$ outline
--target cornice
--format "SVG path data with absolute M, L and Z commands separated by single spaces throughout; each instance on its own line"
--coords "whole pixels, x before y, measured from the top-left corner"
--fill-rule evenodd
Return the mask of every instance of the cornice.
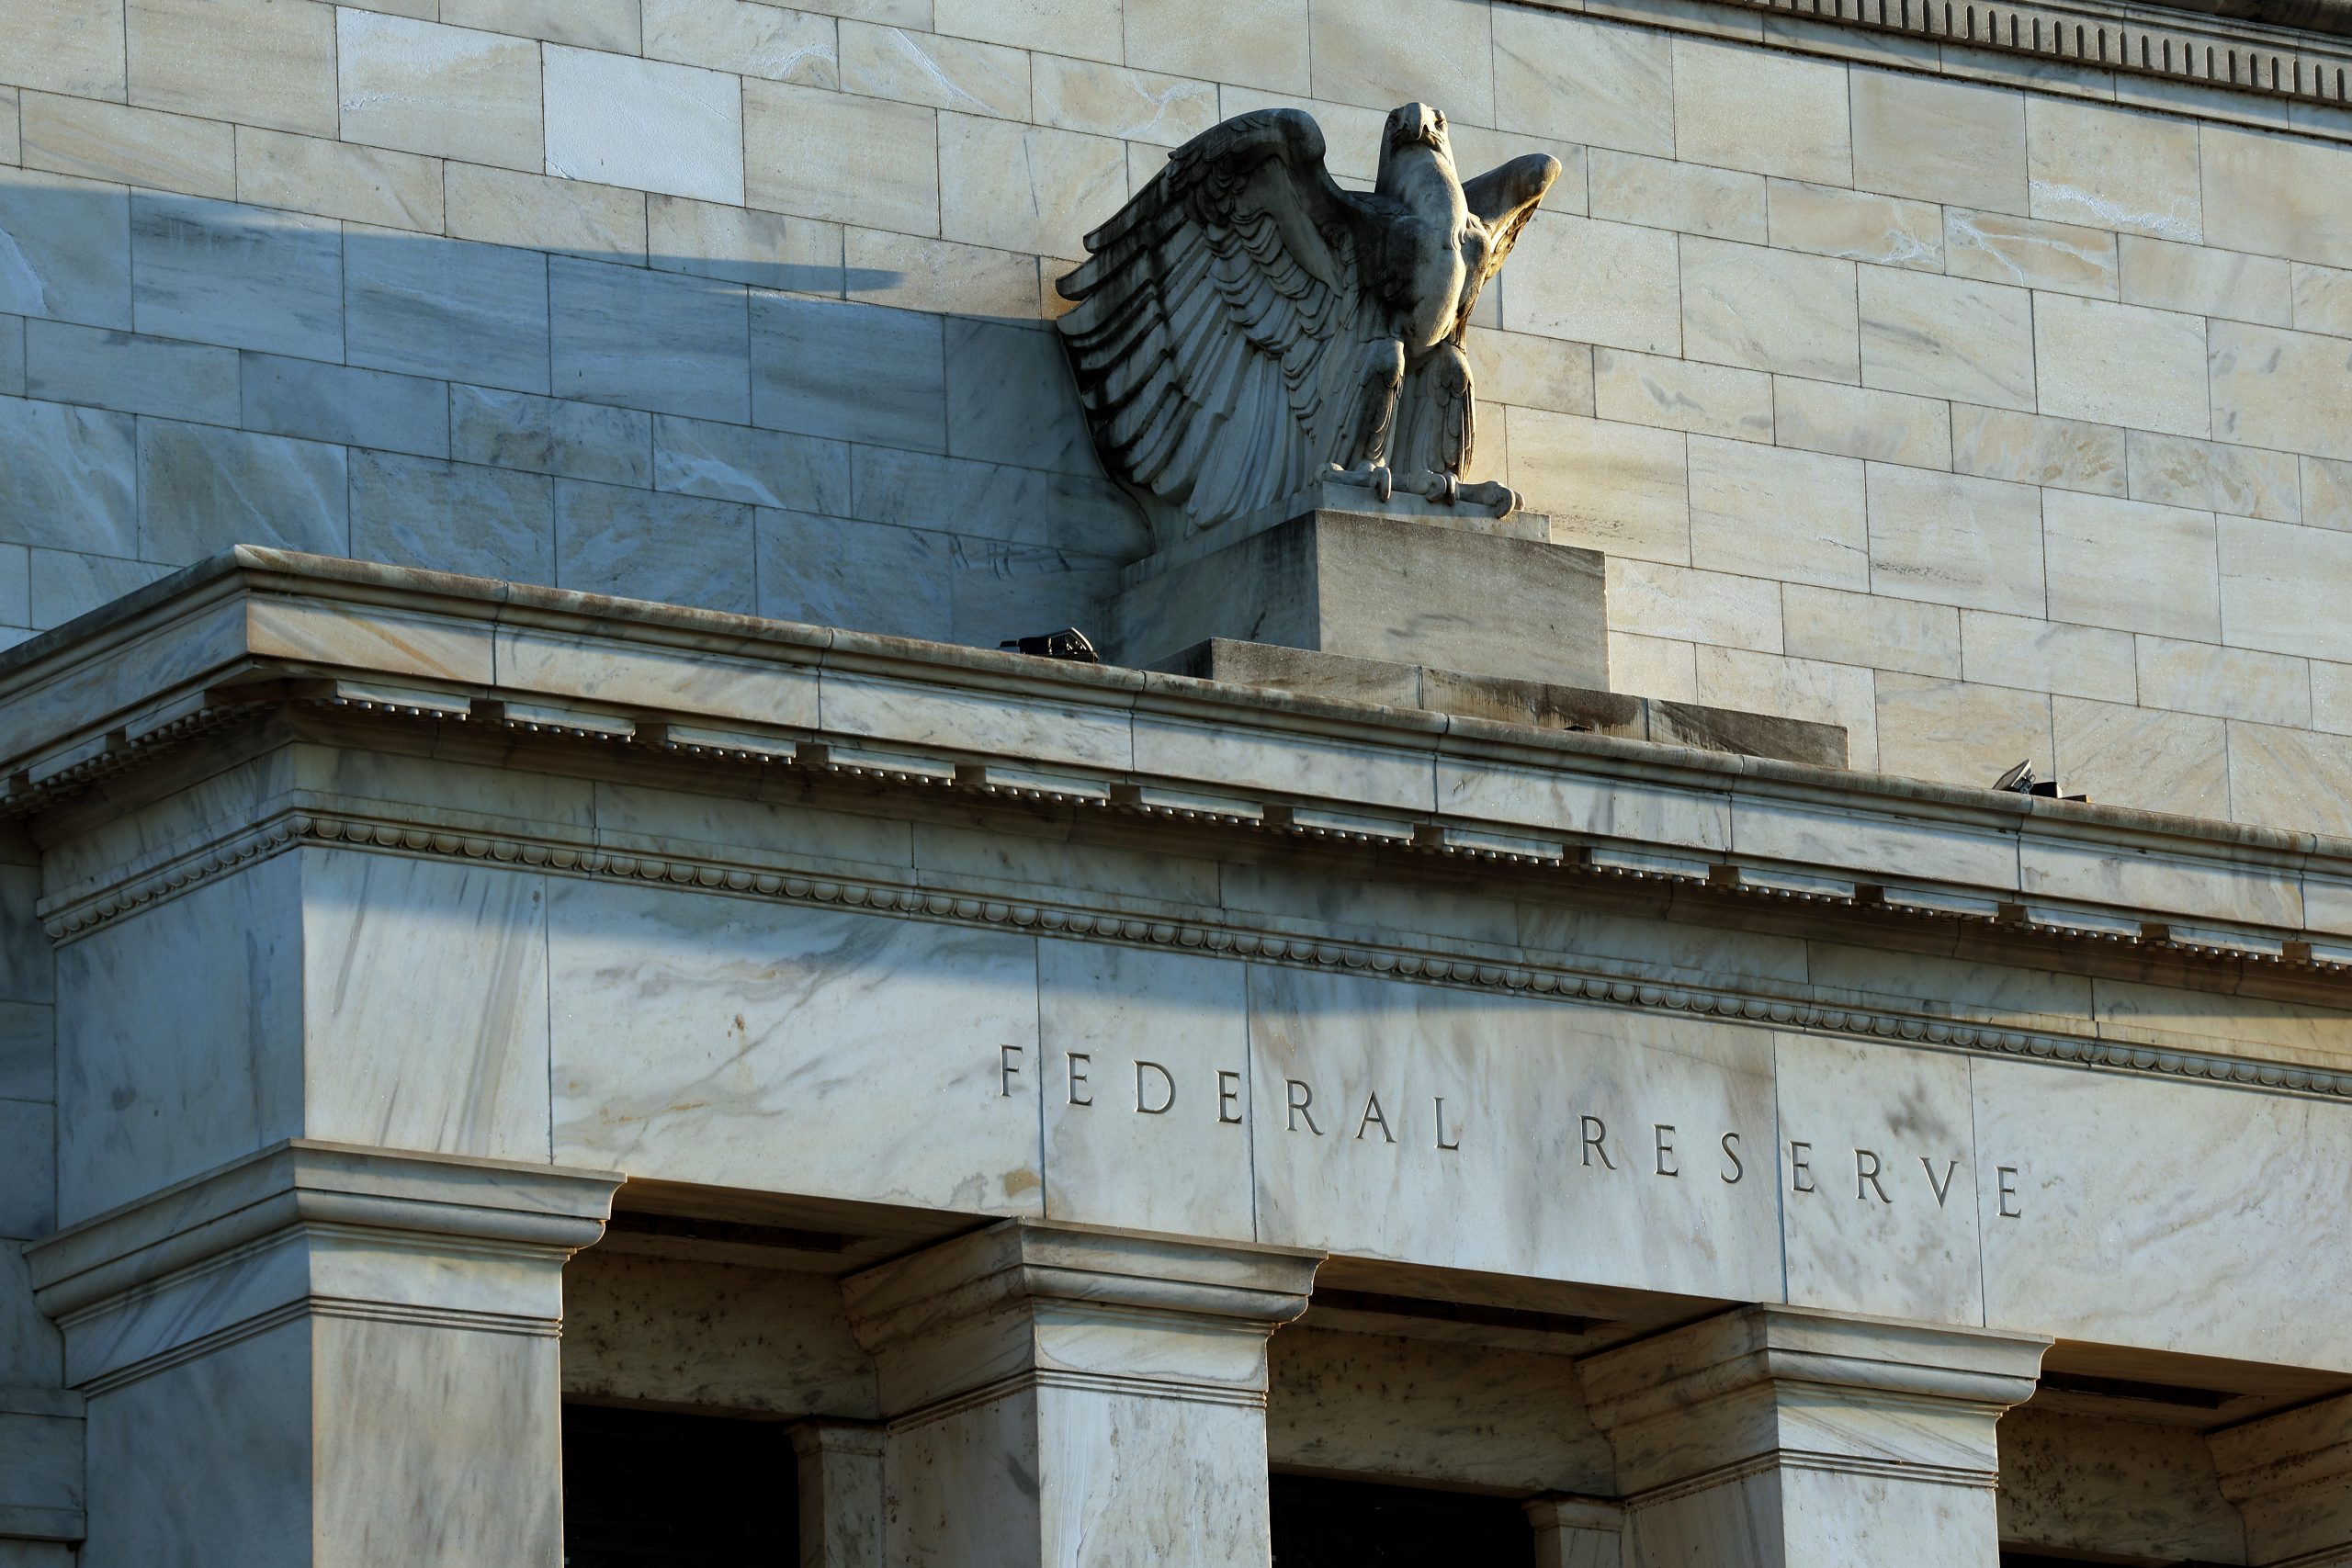
M 1797 986 L 1747 979 L 1709 984 L 1646 979 L 1521 949 L 1403 936 L 1388 941 L 1267 928 L 1222 911 L 1107 909 L 1073 898 L 1019 897 L 928 885 L 910 874 L 844 874 L 838 867 L 800 868 L 785 860 L 723 859 L 615 847 L 587 837 L 481 831 L 325 810 L 291 810 L 152 866 L 95 897 L 46 913 L 51 936 L 73 941 L 135 910 L 275 855 L 305 846 L 493 863 L 571 877 L 651 884 L 740 897 L 1142 947 L 1191 951 L 1289 967 L 1404 979 L 1464 990 L 1694 1016 L 2324 1099 L 2352 1099 L 2352 1073 L 2056 1030 L 2011 1028 L 1885 1004 L 1826 1003 Z M 1657 873 L 1588 864 L 1561 869 L 1610 883 L 1665 880 Z
M 1293 840 L 1374 844 L 1442 862 L 1498 863 L 1669 886 L 1702 884 L 1724 897 L 1890 918 L 1973 920 L 2028 938 L 2107 944 L 2171 963 L 2215 960 L 2325 977 L 2352 967 L 2352 840 L 2062 802 L 1111 668 L 1092 667 L 278 552 L 238 549 L 0 658 L 0 814 L 54 816 L 107 800 L 95 786 L 167 761 L 230 727 L 282 710 L 330 717 L 364 748 L 368 725 L 430 726 L 442 745 L 533 746 L 548 771 L 634 771 L 685 787 L 742 788 L 743 770 L 1116 815 Z M 65 940 L 224 865 L 159 860 L 51 892 L 42 917 Z M 551 840 L 514 852 L 578 857 L 617 851 Z M 756 873 L 710 865 L 675 874 L 724 885 Z
M 1682 31 L 1744 38 L 1790 51 L 2123 102 L 2342 141 L 2352 134 L 2352 39 L 2335 28 L 2274 22 L 2277 6 L 2255 6 L 2265 17 L 2219 15 L 2225 6 L 2127 0 L 1520 0 L 1537 8 L 1572 11 Z M 2352 24 L 2352 9 L 2324 0 L 2308 20 Z

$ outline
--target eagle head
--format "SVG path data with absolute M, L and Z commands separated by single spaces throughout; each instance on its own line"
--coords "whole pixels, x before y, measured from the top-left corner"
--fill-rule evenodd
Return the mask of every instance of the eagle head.
M 1451 162 L 1446 117 L 1443 112 L 1424 103 L 1413 102 L 1399 107 L 1388 115 L 1385 125 L 1384 152 L 1397 152 L 1415 145 L 1426 145 Z

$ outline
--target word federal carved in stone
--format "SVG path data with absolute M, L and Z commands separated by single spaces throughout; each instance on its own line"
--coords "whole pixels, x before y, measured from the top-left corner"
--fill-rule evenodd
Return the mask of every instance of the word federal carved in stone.
M 1455 170 L 1444 114 L 1416 102 L 1387 116 L 1374 190 L 1343 190 L 1324 166 L 1325 140 L 1312 117 L 1292 109 L 1256 110 L 1224 121 L 1176 150 L 1148 186 L 1085 242 L 1091 256 L 1057 286 L 1076 306 L 1058 321 L 1105 468 L 1197 530 L 1292 502 L 1325 479 L 1364 488 L 1384 503 L 1395 489 L 1504 517 L 1519 498 L 1500 483 L 1462 483 L 1475 447 L 1475 389 L 1464 338 L 1474 305 L 1561 170 L 1557 159 L 1532 152 L 1464 182 Z
M 1353 1138 L 1396 1145 L 1409 1120 L 1405 1113 L 1382 1101 L 1376 1090 L 1367 1092 L 1359 1107 L 1351 1099 L 1344 1108 L 1316 1101 L 1313 1087 L 1300 1079 L 1285 1079 L 1285 1119 L 1288 1129 L 1322 1136 L 1326 1130 L 1320 1120 L 1339 1119 L 1333 1124 L 1343 1134 L 1351 1127 Z M 1178 1077 L 1167 1065 L 1146 1059 L 1131 1057 L 1133 1113 L 1163 1117 L 1175 1108 L 1179 1098 Z M 1111 1091 L 1099 1082 L 1093 1054 L 1066 1050 L 1058 1090 L 1066 1105 L 1080 1109 L 1125 1102 L 1126 1083 L 1119 1082 L 1114 1101 L 1101 1098 Z M 1241 1126 L 1244 1074 L 1237 1068 L 1214 1071 L 1213 1100 L 1216 1122 Z M 1460 1150 L 1459 1130 L 1443 1097 L 1431 1096 L 1430 1126 L 1432 1146 L 1449 1152 Z M 1009 1098 L 1023 1069 L 1023 1047 L 1007 1044 L 999 1046 L 1000 1098 Z

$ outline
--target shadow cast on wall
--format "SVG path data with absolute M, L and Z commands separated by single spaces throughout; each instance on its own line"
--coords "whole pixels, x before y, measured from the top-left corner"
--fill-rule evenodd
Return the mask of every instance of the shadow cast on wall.
M 255 543 L 983 646 L 1083 618 L 1149 542 L 1140 513 L 1097 464 L 1057 337 L 1046 321 L 899 308 L 953 293 L 953 281 L 840 264 L 766 231 L 767 215 L 731 210 L 733 233 L 657 223 L 648 250 L 504 246 L 9 169 L 1 171 L 0 338 L 0 628 L 44 629 L 233 542 Z

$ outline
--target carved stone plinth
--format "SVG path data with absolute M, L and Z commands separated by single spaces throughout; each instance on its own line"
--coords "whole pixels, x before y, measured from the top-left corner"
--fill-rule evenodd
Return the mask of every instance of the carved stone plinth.
M 858 1337 L 876 1357 L 881 1401 L 891 1420 L 886 1463 L 886 1562 L 915 1568 L 999 1568 L 1033 1563 L 1065 1568 L 1263 1568 L 1271 1551 L 1264 1421 L 1267 1337 L 1305 1310 L 1317 1257 L 1012 1220 L 846 1280 L 842 1292 Z
M 1297 516 L 1186 560 L 1170 552 L 1131 568 L 1112 609 L 1108 653 L 1114 662 L 1150 668 L 1206 638 L 1227 638 L 1499 677 L 1601 690 L 1608 688 L 1604 558 L 1597 552 L 1547 543 L 1542 519 L 1440 519 L 1322 510 Z
M 1853 1563 L 1903 1563 L 1907 1568 L 1996 1568 L 1996 1423 L 2002 1411 L 2031 1395 L 2046 1338 L 1847 1317 L 1765 1305 L 1742 1310 L 1593 1358 L 1583 1365 L 1591 1414 L 1612 1441 L 1628 1508 L 1624 1568 L 1841 1568 Z

